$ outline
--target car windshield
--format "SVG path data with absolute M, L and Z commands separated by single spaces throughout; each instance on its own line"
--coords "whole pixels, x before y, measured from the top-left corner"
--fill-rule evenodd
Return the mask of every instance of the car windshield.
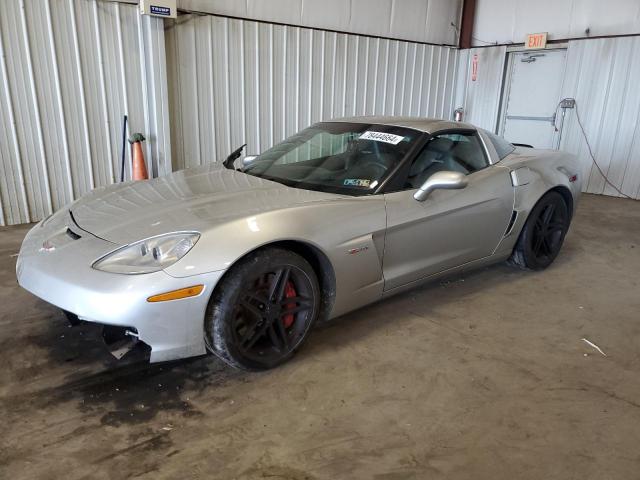
M 245 173 L 279 182 L 293 187 L 354 195 L 364 195 L 372 193 L 406 155 L 421 134 L 415 130 L 394 126 L 363 123 L 331 122 L 323 122 L 311 126 L 292 136 L 256 157 L 245 169 Z

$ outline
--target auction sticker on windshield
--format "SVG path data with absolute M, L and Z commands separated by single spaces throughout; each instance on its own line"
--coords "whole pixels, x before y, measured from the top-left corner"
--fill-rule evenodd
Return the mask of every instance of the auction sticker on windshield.
M 371 180 L 367 179 L 345 179 L 343 183 L 346 186 L 367 187 L 369 187 L 371 183 Z
M 405 137 L 393 134 L 371 131 L 365 131 L 357 140 L 370 140 L 382 142 L 391 144 L 396 145 L 404 139 Z

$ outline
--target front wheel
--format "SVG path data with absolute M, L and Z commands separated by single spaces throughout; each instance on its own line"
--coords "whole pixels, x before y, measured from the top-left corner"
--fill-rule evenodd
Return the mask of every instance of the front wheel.
M 552 191 L 544 195 L 533 208 L 524 226 L 510 259 L 510 263 L 521 268 L 531 270 L 540 270 L 549 266 L 557 256 L 562 246 L 569 224 L 569 214 L 567 205 L 563 197 L 558 192 Z
M 229 270 L 215 290 L 207 309 L 205 321 L 205 340 L 209 349 L 229 365 L 248 370 L 263 370 L 272 368 L 288 360 L 302 344 L 318 315 L 320 303 L 320 293 L 317 278 L 310 264 L 299 255 L 279 248 L 266 248 L 253 253 L 241 260 Z

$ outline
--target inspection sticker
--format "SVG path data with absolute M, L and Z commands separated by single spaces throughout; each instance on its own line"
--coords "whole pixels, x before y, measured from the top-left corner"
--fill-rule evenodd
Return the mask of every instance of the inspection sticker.
M 391 144 L 396 145 L 404 139 L 405 137 L 388 133 L 377 132 L 373 131 L 366 131 L 357 139 L 362 140 L 370 140 L 382 142 Z
M 346 186 L 367 187 L 369 187 L 371 183 L 371 180 L 367 179 L 345 179 L 343 183 Z

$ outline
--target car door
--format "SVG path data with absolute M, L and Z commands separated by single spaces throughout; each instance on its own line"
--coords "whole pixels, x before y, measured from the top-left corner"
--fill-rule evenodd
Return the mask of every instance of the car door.
M 490 156 L 477 131 L 445 131 L 434 136 L 417 156 L 407 172 L 403 190 L 385 194 L 387 213 L 387 226 L 383 264 L 385 292 L 460 265 L 491 255 L 504 235 L 512 214 L 514 193 L 508 168 L 490 164 Z M 468 182 L 466 188 L 458 190 L 434 190 L 423 203 L 412 197 L 421 184 L 435 172 L 452 170 L 466 173 Z

